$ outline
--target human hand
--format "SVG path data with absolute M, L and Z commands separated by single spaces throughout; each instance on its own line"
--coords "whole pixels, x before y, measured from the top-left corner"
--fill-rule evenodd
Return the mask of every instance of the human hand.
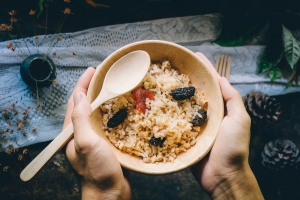
M 66 155 L 74 170 L 78 173 L 81 184 L 82 194 L 82 199 L 130 199 L 131 193 L 129 183 L 123 174 L 122 169 L 109 144 L 94 131 L 91 124 L 90 118 L 92 111 L 86 95 L 87 89 L 95 70 L 94 68 L 88 68 L 84 74 L 80 77 L 68 102 L 65 120 L 63 127 L 64 128 L 70 123 L 72 122 L 74 127 L 74 137 L 68 143 L 66 147 Z
M 253 173 L 250 168 L 248 161 L 250 137 L 250 129 L 251 121 L 249 116 L 244 107 L 241 96 L 230 84 L 225 77 L 221 78 L 207 58 L 202 54 L 197 52 L 196 54 L 210 67 L 213 74 L 219 83 L 226 106 L 226 115 L 221 123 L 216 140 L 209 154 L 197 164 L 191 168 L 191 170 L 197 180 L 213 199 L 263 199 L 263 197 Z

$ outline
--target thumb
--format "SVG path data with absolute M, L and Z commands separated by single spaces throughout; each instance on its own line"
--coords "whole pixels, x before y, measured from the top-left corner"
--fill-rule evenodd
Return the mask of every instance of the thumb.
M 78 91 L 73 94 L 74 108 L 71 116 L 73 124 L 74 130 L 75 149 L 79 150 L 85 149 L 93 142 L 91 141 L 95 141 L 95 137 L 97 136 L 92 127 L 90 117 L 92 112 L 91 109 L 90 105 L 86 96 L 83 92 Z
M 244 124 L 250 124 L 250 118 L 246 110 L 241 96 L 239 92 L 230 84 L 226 78 L 222 77 L 219 83 L 222 91 L 223 97 L 226 103 L 226 105 L 228 116 L 238 122 L 248 122 Z
M 242 108 L 244 108 L 244 104 L 243 104 L 241 96 L 237 90 L 230 85 L 226 78 L 222 77 L 223 78 L 220 78 L 219 82 L 222 92 L 223 97 L 226 103 L 227 108 L 228 112 L 230 111 L 234 111 L 239 110 Z M 232 114 L 234 114 L 233 112 Z

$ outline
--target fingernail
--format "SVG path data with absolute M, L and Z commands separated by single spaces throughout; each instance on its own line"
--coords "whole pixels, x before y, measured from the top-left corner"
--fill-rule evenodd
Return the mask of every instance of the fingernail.
M 80 92 L 76 92 L 75 94 L 74 92 L 73 98 L 74 104 L 76 104 L 80 102 L 82 98 L 81 99 L 81 95 Z

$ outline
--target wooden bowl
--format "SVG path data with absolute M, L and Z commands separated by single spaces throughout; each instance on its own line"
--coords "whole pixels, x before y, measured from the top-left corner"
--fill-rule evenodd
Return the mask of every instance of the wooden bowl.
M 201 131 L 196 140 L 196 144 L 189 149 L 184 153 L 179 154 L 173 163 L 156 163 L 154 164 L 144 163 L 142 159 L 121 151 L 111 144 L 109 140 L 107 139 L 103 130 L 102 115 L 101 111 L 99 108 L 93 112 L 91 117 L 94 130 L 110 144 L 113 151 L 122 166 L 133 171 L 149 174 L 165 174 L 175 172 L 186 168 L 198 162 L 209 152 L 213 145 L 221 122 L 224 114 L 224 106 L 222 96 L 218 82 L 215 80 L 208 66 L 193 52 L 179 45 L 170 42 L 155 40 L 145 40 L 127 45 L 119 49 L 106 58 L 97 68 L 95 73 L 91 81 L 88 91 L 88 98 L 91 103 L 98 95 L 101 89 L 105 75 L 114 62 L 123 56 L 135 50 L 144 50 L 150 55 L 151 61 L 157 61 L 166 60 L 170 61 L 172 67 L 179 69 L 180 73 L 187 74 L 190 78 L 193 86 L 199 91 L 203 91 L 208 101 L 207 113 L 208 117 L 207 122 L 201 127 Z

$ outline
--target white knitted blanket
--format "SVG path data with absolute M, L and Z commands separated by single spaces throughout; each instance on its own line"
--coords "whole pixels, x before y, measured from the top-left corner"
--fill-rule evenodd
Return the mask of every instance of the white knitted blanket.
M 13 52 L 6 47 L 10 41 L 0 42 L 0 112 L 4 113 L 5 108 L 9 108 L 10 114 L 8 120 L 0 114 L 0 145 L 2 150 L 11 145 L 15 147 L 22 147 L 41 142 L 52 140 L 60 133 L 65 113 L 67 101 L 73 89 L 78 78 L 89 65 L 95 67 L 103 61 L 106 57 L 119 48 L 127 44 L 138 41 L 152 39 L 166 40 L 180 44 L 195 52 L 198 51 L 203 53 L 214 65 L 219 54 L 226 54 L 232 56 L 232 65 L 230 81 L 243 96 L 252 90 L 258 90 L 270 95 L 279 95 L 299 91 L 300 88 L 292 87 L 285 90 L 286 80 L 282 78 L 270 84 L 268 76 L 256 74 L 259 57 L 265 46 L 247 46 L 226 48 L 209 43 L 219 35 L 221 28 L 221 16 L 217 14 L 172 18 L 126 24 L 108 26 L 89 29 L 73 33 L 60 34 L 61 39 L 52 49 L 54 35 L 40 36 L 37 41 L 34 37 L 17 40 L 19 48 Z M 39 89 L 40 109 L 36 109 L 37 101 L 36 89 L 29 87 L 22 82 L 19 72 L 19 66 L 23 57 L 36 53 L 45 53 L 49 51 L 50 56 L 58 67 L 56 83 L 53 84 L 48 88 Z M 22 113 L 26 108 L 28 111 L 28 119 L 18 131 L 16 120 L 22 120 L 23 114 Z M 16 116 L 12 111 L 12 103 L 15 103 L 15 109 L 20 113 Z M 35 128 L 36 132 L 31 131 Z

